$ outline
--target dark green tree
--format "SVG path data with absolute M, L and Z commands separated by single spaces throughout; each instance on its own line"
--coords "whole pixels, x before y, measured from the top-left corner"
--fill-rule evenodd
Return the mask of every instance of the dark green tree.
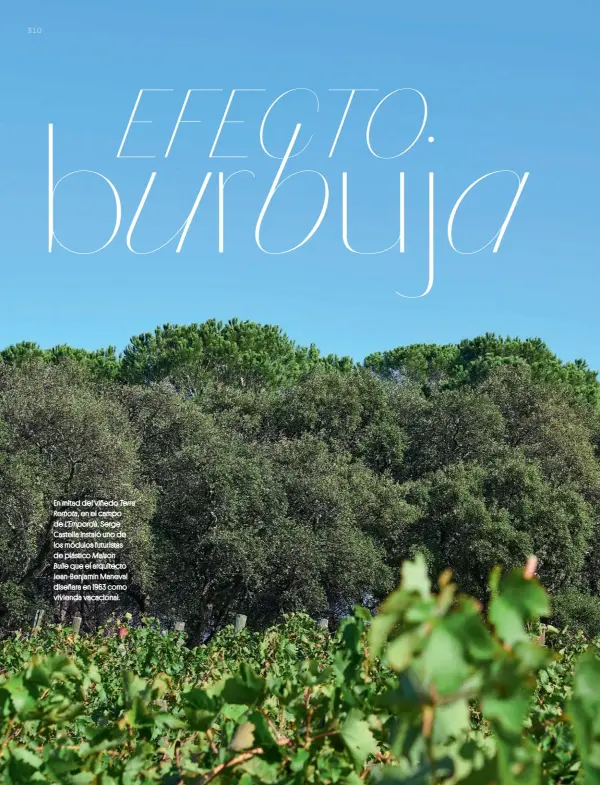
M 53 500 L 114 499 L 136 500 L 136 506 L 126 516 L 125 526 L 127 533 L 125 556 L 130 568 L 132 593 L 140 592 L 150 584 L 152 544 L 148 524 L 154 505 L 154 490 L 143 479 L 136 438 L 123 409 L 90 382 L 88 373 L 80 364 L 67 360 L 51 365 L 39 359 L 0 367 L 0 490 L 3 512 L 0 518 L 0 539 L 4 545 L 0 552 L 0 583 L 12 585 L 12 595 L 22 594 L 50 601 L 52 594 L 53 551 L 52 546 Z
M 209 378 L 245 387 L 255 385 L 280 386 L 293 382 L 308 370 L 318 365 L 346 368 L 352 363 L 346 358 L 323 358 L 314 344 L 307 348 L 298 346 L 281 331 L 279 327 L 232 319 L 226 323 L 210 320 L 203 323 L 180 326 L 167 324 L 151 333 L 142 334 L 131 339 L 123 354 L 120 371 L 121 378 L 126 382 L 147 384 L 169 378 L 183 388 L 195 391 Z
M 589 368 L 583 359 L 563 364 L 539 337 L 525 340 L 509 337 L 505 338 L 489 333 L 484 336 L 463 340 L 459 344 L 435 345 L 418 344 L 370 354 L 364 361 L 365 366 L 383 376 L 412 381 L 420 385 L 428 392 L 444 387 L 454 388 L 464 385 L 475 385 L 485 380 L 493 369 L 501 365 L 529 366 L 534 379 L 569 390 L 573 395 L 586 401 L 597 408 L 600 402 L 600 389 L 596 373 Z

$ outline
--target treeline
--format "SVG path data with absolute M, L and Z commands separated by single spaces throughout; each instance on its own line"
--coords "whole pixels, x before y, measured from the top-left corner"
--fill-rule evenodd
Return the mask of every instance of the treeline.
M 596 547 L 600 530 L 600 412 L 598 379 L 583 361 L 562 364 L 540 340 L 503 339 L 490 335 L 448 346 L 416 345 L 375 354 L 356 364 L 348 357 L 322 356 L 315 346 L 299 347 L 276 327 L 235 321 L 178 327 L 169 325 L 133 339 L 119 356 L 114 348 L 92 352 L 61 346 L 47 351 L 27 342 L 3 350 L 0 366 L 0 629 L 12 629 L 31 621 L 34 607 L 52 609 L 52 499 L 136 499 L 135 510 L 127 513 L 127 558 L 132 579 L 121 610 L 182 619 L 197 641 L 219 628 L 238 610 L 250 615 L 253 625 L 267 625 L 289 610 L 339 618 L 357 602 L 375 605 L 397 582 L 401 561 L 423 552 L 433 575 L 450 566 L 461 589 L 486 600 L 488 574 L 493 565 L 520 566 L 532 552 L 539 557 L 539 577 L 553 596 L 554 620 L 600 633 L 600 556 Z M 87 609 L 87 624 L 93 624 L 106 609 Z

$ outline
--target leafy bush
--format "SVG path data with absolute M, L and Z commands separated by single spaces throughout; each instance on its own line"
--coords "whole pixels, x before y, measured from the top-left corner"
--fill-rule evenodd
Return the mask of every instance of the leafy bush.
M 582 630 L 589 636 L 594 637 L 600 635 L 600 599 L 578 591 L 570 590 L 553 598 L 553 608 L 555 619 L 562 625 L 569 625 Z
M 289 616 L 284 623 L 261 634 L 226 628 L 207 645 L 187 649 L 181 634 L 166 633 L 151 619 L 135 630 L 123 621 L 92 636 L 74 636 L 69 628 L 48 628 L 29 638 L 19 634 L 4 642 L 0 653 L 0 776 L 7 785 L 38 782 L 59 785 L 130 785 L 134 783 L 335 783 L 484 783 L 598 782 L 600 775 L 600 659 L 581 635 L 569 640 L 557 635 L 555 653 L 539 644 L 527 630 L 549 612 L 547 595 L 532 574 L 534 565 L 502 576 L 495 570 L 490 581 L 491 598 L 485 617 L 477 600 L 457 595 L 448 573 L 441 574 L 438 593 L 432 592 L 424 560 L 404 563 L 401 586 L 382 605 L 375 616 L 358 606 L 331 637 L 302 614 Z

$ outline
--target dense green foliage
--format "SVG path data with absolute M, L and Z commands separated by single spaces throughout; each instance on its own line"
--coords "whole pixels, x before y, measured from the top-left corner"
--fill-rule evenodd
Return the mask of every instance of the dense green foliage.
M 460 344 L 443 346 L 420 344 L 374 353 L 366 358 L 365 365 L 380 374 L 390 377 L 401 377 L 416 382 L 428 391 L 444 388 L 456 388 L 465 385 L 476 386 L 489 376 L 491 370 L 503 365 L 529 367 L 534 379 L 561 387 L 597 406 L 600 399 L 600 392 L 596 373 L 587 367 L 585 361 L 579 360 L 563 364 L 540 339 L 499 338 L 491 333 L 475 339 L 463 340 Z
M 96 376 L 136 384 L 147 384 L 160 381 L 167 378 L 185 387 L 197 388 L 209 379 L 247 386 L 254 384 L 276 386 L 292 383 L 308 370 L 325 367 L 346 370 L 352 367 L 351 358 L 322 357 L 314 344 L 307 348 L 297 346 L 278 327 L 234 320 L 224 323 L 211 320 L 199 325 L 180 326 L 167 324 L 151 333 L 135 335 L 119 357 L 114 347 L 91 352 L 62 345 L 43 351 L 36 343 L 24 342 L 7 348 L 0 353 L 4 363 L 19 364 L 35 358 L 55 364 L 68 357 L 84 365 Z
M 509 569 L 523 563 L 531 552 L 539 555 L 539 576 L 554 598 L 556 624 L 575 623 L 589 633 L 600 633 L 600 499 L 600 415 L 597 378 L 581 361 L 563 365 L 539 340 L 500 339 L 490 335 L 453 346 L 411 346 L 368 357 L 363 365 L 298 346 L 277 328 L 238 321 L 167 327 L 133 338 L 121 356 L 112 349 L 89 352 L 62 347 L 44 351 L 32 343 L 13 346 L 0 353 L 0 632 L 30 624 L 37 607 L 53 615 L 50 536 L 52 499 L 123 498 L 138 501 L 126 518 L 130 588 L 119 611 L 183 619 L 197 643 L 223 626 L 234 612 L 245 612 L 258 627 L 273 624 L 286 612 L 302 611 L 338 620 L 358 602 L 372 608 L 395 584 L 402 561 L 422 552 L 433 575 L 450 565 L 460 588 L 487 602 L 487 574 L 496 562 Z M 84 630 L 94 629 L 115 607 L 84 607 Z
M 132 785 L 136 783 L 315 783 L 449 785 L 595 783 L 600 776 L 600 649 L 581 637 L 557 636 L 554 650 L 538 645 L 531 631 L 548 612 L 548 597 L 535 578 L 530 560 L 524 570 L 490 576 L 491 600 L 485 616 L 478 601 L 457 594 L 447 572 L 440 577 L 438 594 L 432 592 L 424 560 L 404 563 L 401 586 L 387 598 L 375 616 L 359 606 L 331 638 L 305 615 L 296 614 L 261 634 L 224 628 L 208 645 L 186 648 L 180 634 L 166 634 L 150 619 L 136 629 L 119 620 L 91 636 L 74 636 L 69 628 L 44 628 L 29 638 L 17 634 L 0 645 L 0 781 L 9 785 L 38 782 L 59 785 Z

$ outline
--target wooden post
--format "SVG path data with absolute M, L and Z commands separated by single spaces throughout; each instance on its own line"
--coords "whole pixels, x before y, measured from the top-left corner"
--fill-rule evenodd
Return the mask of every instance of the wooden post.
M 247 616 L 242 614 L 237 614 L 235 617 L 234 628 L 236 633 L 241 632 L 246 626 L 247 620 Z
M 32 631 L 32 635 L 35 635 L 40 628 L 44 614 L 44 610 L 39 609 L 35 613 L 34 621 Z
M 177 632 L 184 632 L 185 628 L 185 622 L 181 621 L 176 621 L 174 625 L 174 631 Z
M 328 630 L 329 628 L 329 619 L 327 618 L 320 618 L 318 621 L 318 627 L 322 629 Z
M 74 615 L 72 623 L 73 635 L 76 636 L 78 635 L 80 630 L 82 621 L 82 617 L 79 615 Z
M 538 640 L 541 646 L 545 646 L 545 643 L 546 631 L 545 627 L 542 627 L 541 633 Z

